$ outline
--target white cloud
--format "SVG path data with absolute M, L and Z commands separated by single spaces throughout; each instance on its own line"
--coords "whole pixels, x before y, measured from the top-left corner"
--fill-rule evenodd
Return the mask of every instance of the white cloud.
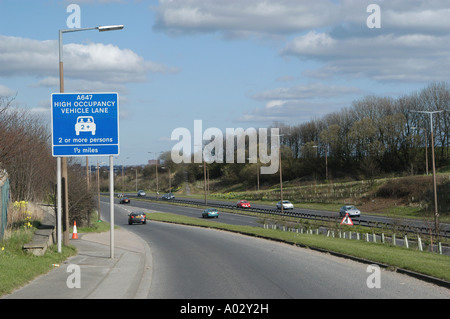
M 92 43 L 87 45 L 75 44 L 71 44 L 65 45 L 64 68 L 70 72 L 71 76 L 82 79 L 102 80 L 106 79 L 111 82 L 120 83 L 145 81 L 148 73 L 173 73 L 178 71 L 174 68 L 170 68 L 160 64 L 146 60 L 129 49 L 122 49 L 110 44 Z
M 11 89 L 6 86 L 0 84 L 0 97 L 11 97 L 15 95 L 16 93 L 15 91 Z
M 282 122 L 290 124 L 298 124 L 299 122 L 308 121 L 315 117 L 320 117 L 330 112 L 341 108 L 345 105 L 337 103 L 331 103 L 327 101 L 317 102 L 318 101 L 300 100 L 284 100 L 286 101 L 279 100 L 269 101 L 264 107 L 258 108 L 245 112 L 236 119 L 236 122 L 256 123 L 261 124 L 270 125 L 276 122 Z
M 327 85 L 320 83 L 310 83 L 306 85 L 301 85 L 290 87 L 283 87 L 270 90 L 260 93 L 254 95 L 253 98 L 260 100 L 302 100 L 320 98 L 320 99 L 329 98 L 334 98 L 345 95 L 352 94 L 361 94 L 362 90 L 358 88 L 354 87 L 331 85 Z
M 447 80 L 448 76 L 444 70 L 448 70 L 450 66 L 448 55 L 450 47 L 450 10 L 447 0 L 400 0 L 378 1 L 381 12 L 381 29 L 369 29 L 366 22 L 371 13 L 367 11 L 367 6 L 374 0 L 309 0 L 305 1 L 293 0 L 227 0 L 221 1 L 199 0 L 161 0 L 155 10 L 157 18 L 154 28 L 170 33 L 180 34 L 198 32 L 215 32 L 230 38 L 230 35 L 262 35 L 297 36 L 284 45 L 280 55 L 297 57 L 303 60 L 311 60 L 321 62 L 321 67 L 304 71 L 303 75 L 319 79 L 335 77 L 344 78 L 367 78 L 380 81 L 425 81 Z
M 300 30 L 307 30 L 311 28 L 327 26 L 337 19 L 338 6 L 333 1 L 325 0 L 279 0 L 275 1 L 249 0 L 244 1 L 240 0 L 213 1 L 207 0 L 160 0 L 160 4 L 155 10 L 157 14 L 155 29 L 167 31 L 173 33 L 206 32 L 223 32 L 227 34 L 284 33 L 298 32 Z
M 86 44 L 64 44 L 63 58 L 65 79 L 73 79 L 83 81 L 100 81 L 108 83 L 123 84 L 130 82 L 143 82 L 150 73 L 173 73 L 179 71 L 175 68 L 171 68 L 161 64 L 146 60 L 131 50 L 125 49 L 109 44 L 94 43 Z M 4 36 L 0 34 L 0 76 L 6 77 L 26 75 L 44 79 L 38 85 L 47 86 L 55 83 L 54 79 L 58 77 L 58 46 L 57 41 L 40 41 L 24 38 Z
M 450 59 L 447 53 L 450 48 L 450 36 L 415 34 L 398 35 L 392 34 L 383 34 L 372 37 L 354 37 L 336 40 L 331 38 L 328 34 L 319 34 L 312 32 L 304 36 L 298 37 L 292 41 L 281 51 L 281 55 L 290 55 L 305 59 L 323 62 L 323 67 L 315 71 L 309 70 L 306 74 L 311 76 L 315 74 L 323 78 L 326 73 L 330 76 L 341 77 L 368 78 L 376 80 L 382 80 L 395 81 L 399 80 L 408 81 L 418 81 L 445 80 L 449 77 L 446 71 L 450 66 Z
M 282 87 L 266 91 L 253 95 L 253 99 L 265 101 L 265 105 L 244 113 L 245 114 L 237 120 L 241 122 L 262 122 L 269 123 L 279 121 L 289 123 L 296 123 L 309 120 L 314 116 L 319 117 L 346 106 L 346 98 L 353 96 L 363 95 L 365 92 L 359 88 L 339 85 L 328 85 L 321 83 L 310 83 L 305 85 L 300 85 L 289 87 Z

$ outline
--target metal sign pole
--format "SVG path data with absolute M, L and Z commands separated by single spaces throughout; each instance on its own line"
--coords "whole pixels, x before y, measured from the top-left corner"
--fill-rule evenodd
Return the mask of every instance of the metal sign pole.
M 57 160 L 57 247 L 58 253 L 62 253 L 61 240 L 61 236 L 62 220 L 61 216 L 62 206 L 62 187 L 61 178 L 62 180 L 61 173 L 61 157 L 58 157 Z
M 110 155 L 110 258 L 114 258 L 114 174 L 113 157 L 114 156 Z

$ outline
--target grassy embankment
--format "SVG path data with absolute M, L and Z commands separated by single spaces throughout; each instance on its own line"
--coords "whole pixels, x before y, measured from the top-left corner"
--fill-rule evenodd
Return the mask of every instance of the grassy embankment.
M 30 253 L 25 252 L 22 248 L 24 244 L 32 241 L 33 229 L 21 229 L 13 232 L 9 238 L 0 242 L 0 296 L 11 293 L 14 290 L 24 285 L 38 276 L 44 274 L 52 269 L 55 265 L 59 264 L 76 253 L 76 249 L 71 246 L 64 246 L 61 253 L 57 252 L 56 244 L 48 249 L 44 256 L 36 256 Z
M 46 273 L 70 257 L 77 253 L 77 249 L 73 246 L 62 246 L 62 252 L 58 253 L 56 245 L 49 247 L 43 256 L 36 256 L 23 250 L 23 244 L 31 242 L 35 227 L 28 228 L 24 227 L 19 228 L 11 231 L 7 238 L 0 242 L 0 297 L 10 293 L 14 290 L 26 284 L 38 276 Z M 101 222 L 103 223 L 93 223 L 92 227 L 87 227 L 79 228 L 77 232 L 100 232 L 109 231 L 109 223 Z

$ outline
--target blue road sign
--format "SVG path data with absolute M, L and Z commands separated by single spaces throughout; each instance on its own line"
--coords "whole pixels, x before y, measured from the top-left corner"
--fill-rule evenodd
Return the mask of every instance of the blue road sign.
M 54 157 L 82 156 L 103 155 L 119 155 L 119 102 L 117 93 L 53 93 L 51 98 L 52 108 L 52 152 Z

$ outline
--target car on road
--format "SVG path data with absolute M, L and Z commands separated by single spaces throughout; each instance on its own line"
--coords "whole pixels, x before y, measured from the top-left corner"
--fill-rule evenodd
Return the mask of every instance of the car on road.
M 345 205 L 340 208 L 340 216 L 343 217 L 347 214 L 351 217 L 360 217 L 360 210 L 358 209 L 353 205 Z
M 163 195 L 162 198 L 164 200 L 170 200 L 175 199 L 175 196 L 171 193 L 167 193 Z
M 202 218 L 217 218 L 219 217 L 219 213 L 217 209 L 213 208 L 207 208 L 209 209 L 205 209 L 202 213 Z
M 130 203 L 130 199 L 129 198 L 124 196 L 125 197 L 121 197 L 120 200 L 120 202 L 118 203 L 123 204 L 128 204 Z
M 283 208 L 284 210 L 293 209 L 294 207 L 294 206 L 291 202 L 287 200 L 283 200 Z M 276 205 L 277 209 L 281 209 L 281 201 L 279 201 Z
M 133 212 L 128 215 L 128 224 L 131 225 L 134 223 L 139 223 L 146 224 L 147 219 L 146 218 L 146 214 L 143 212 Z
M 236 205 L 237 205 L 237 208 L 251 208 L 251 207 L 250 203 L 246 200 L 239 200 Z
M 143 197 L 147 195 L 146 194 L 145 191 L 141 190 L 140 189 L 137 193 L 138 198 L 139 197 Z

